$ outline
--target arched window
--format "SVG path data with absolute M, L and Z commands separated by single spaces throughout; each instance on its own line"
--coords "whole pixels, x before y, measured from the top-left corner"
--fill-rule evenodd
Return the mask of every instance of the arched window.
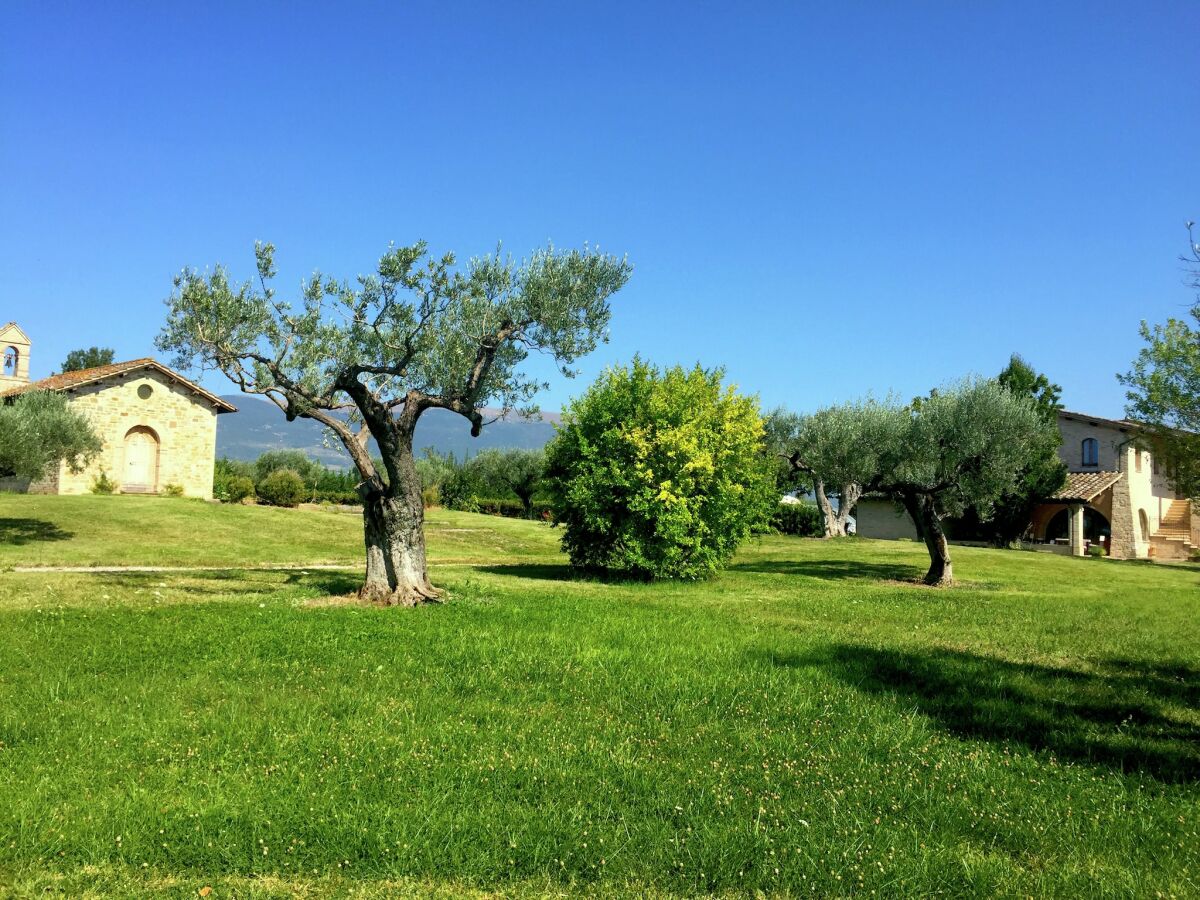
M 1082 466 L 1098 466 L 1098 441 L 1094 438 L 1085 438 L 1082 443 Z
M 9 346 L 4 349 L 3 368 L 3 374 L 16 376 L 18 370 L 19 352 L 16 347 Z

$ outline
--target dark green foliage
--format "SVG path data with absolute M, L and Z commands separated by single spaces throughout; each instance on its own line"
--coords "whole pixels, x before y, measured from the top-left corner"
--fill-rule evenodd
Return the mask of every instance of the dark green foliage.
M 1200 298 L 1200 294 L 1183 318 L 1169 318 L 1165 324 L 1151 326 L 1143 320 L 1139 331 L 1145 344 L 1130 370 L 1117 378 L 1128 388 L 1126 414 L 1149 425 L 1144 443 L 1164 465 L 1176 490 L 1184 495 L 1200 500 Z M 1189 252 L 1181 259 L 1188 268 L 1191 287 L 1200 292 L 1200 246 L 1192 234 L 1193 223 L 1189 223 Z
M 257 493 L 260 500 L 269 505 L 284 507 L 295 507 L 308 497 L 308 491 L 301 476 L 291 469 L 275 469 L 257 484 Z
M 545 452 L 539 449 L 515 449 L 493 449 L 484 451 L 470 460 L 467 466 L 473 472 L 484 494 L 489 497 L 500 497 L 513 496 L 520 502 L 526 515 L 533 516 L 533 496 L 541 490 L 545 469 Z
M 114 363 L 114 351 L 110 348 L 103 348 L 94 346 L 86 349 L 77 349 L 69 352 L 62 366 L 61 372 L 67 373 L 110 364 Z
M 472 511 L 492 515 L 497 515 L 512 518 L 531 518 L 540 520 L 549 518 L 551 507 L 548 501 L 532 501 L 528 508 L 520 500 L 504 499 L 474 498 L 473 503 L 474 507 Z
M 447 508 L 466 511 L 477 511 L 476 497 L 485 492 L 478 472 L 464 464 L 455 466 L 442 480 L 439 487 L 440 503 Z
M 343 502 L 361 505 L 361 496 L 356 489 L 362 479 L 354 469 L 334 469 L 321 467 L 315 478 L 308 485 L 316 501 Z
M 776 501 L 773 461 L 765 454 L 764 431 L 756 400 L 722 386 L 722 370 L 672 368 L 664 372 L 636 358 L 630 366 L 608 369 L 583 397 L 571 404 L 562 428 L 547 450 L 547 489 L 555 522 L 567 526 L 562 545 L 576 568 L 644 578 L 702 579 L 720 570 L 751 531 L 765 524 Z
M 771 528 L 781 534 L 808 537 L 820 537 L 824 534 L 821 512 L 815 504 L 804 502 L 799 503 L 780 503 L 771 518 Z
M 1048 439 L 1031 452 L 1013 491 L 995 502 L 988 516 L 982 519 L 976 509 L 969 509 L 958 519 L 950 523 L 949 529 L 957 539 L 977 539 L 986 540 L 997 546 L 1006 546 L 1019 539 L 1029 526 L 1035 505 L 1051 495 L 1065 483 L 1067 469 L 1058 456 L 1059 441 Z M 1061 387 L 1036 371 L 1019 354 L 1013 354 L 1008 365 L 997 377 L 999 384 L 1018 397 L 1030 399 L 1044 422 L 1054 426 L 1057 435 L 1057 414 L 1062 405 L 1060 401 Z
M 424 491 L 428 492 L 429 499 L 449 509 L 504 515 L 521 515 L 534 519 L 541 514 L 534 496 L 541 491 L 545 459 L 543 450 L 517 449 L 489 449 L 460 463 L 451 452 L 443 455 L 430 450 L 417 463 Z
M 330 489 L 317 491 L 313 496 L 313 502 L 350 506 L 361 506 L 363 502 L 361 495 L 356 490 L 346 490 Z
M 441 485 L 461 466 L 452 452 L 442 454 L 431 448 L 426 448 L 423 456 L 416 460 L 415 464 L 421 480 L 423 490 L 434 489 L 440 489 Z
M 214 461 L 213 492 L 216 499 L 227 502 L 240 502 L 232 498 L 231 489 L 231 484 L 234 479 L 244 479 L 250 483 L 251 489 L 249 496 L 253 494 L 255 468 L 253 463 L 240 460 L 234 460 L 224 457 L 219 457 Z
M 229 478 L 225 483 L 225 489 L 223 499 L 231 503 L 240 503 L 255 494 L 255 484 L 248 476 L 236 475 Z
M 325 470 L 323 466 L 311 458 L 301 450 L 287 449 L 266 451 L 254 462 L 255 482 L 260 483 L 273 472 L 280 469 L 289 469 L 301 477 L 306 487 L 313 488 Z
M 218 458 L 214 470 L 214 496 L 220 500 L 236 503 L 255 493 L 255 485 L 259 485 L 275 471 L 287 469 L 299 475 L 304 486 L 304 500 L 349 505 L 361 505 L 362 499 L 356 488 L 360 480 L 355 470 L 328 469 L 299 450 L 272 450 L 264 452 L 255 462 Z M 247 481 L 251 489 L 246 490 Z

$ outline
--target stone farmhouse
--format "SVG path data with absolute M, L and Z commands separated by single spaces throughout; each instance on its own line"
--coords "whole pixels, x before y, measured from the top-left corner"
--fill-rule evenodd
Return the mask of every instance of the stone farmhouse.
M 74 474 L 63 464 L 39 483 L 0 478 L 0 488 L 31 493 L 80 494 L 89 492 L 102 472 L 123 493 L 155 494 L 174 484 L 187 496 L 212 499 L 217 415 L 236 411 L 236 407 L 149 357 L 62 374 L 31 382 L 29 378 L 30 340 L 14 322 L 0 328 L 0 345 L 4 355 L 0 378 L 0 402 L 26 391 L 47 390 L 66 394 L 72 407 L 85 415 L 103 442 L 103 450 L 85 471 Z
M 1176 492 L 1166 472 L 1138 440 L 1144 431 L 1137 422 L 1104 418 L 1063 410 L 1057 415 L 1062 441 L 1058 454 L 1069 471 L 1064 487 L 1035 508 L 1027 535 L 1034 548 L 1082 556 L 1096 545 L 1115 558 L 1187 559 L 1200 544 L 1200 509 Z M 910 519 L 889 500 L 872 498 L 861 500 L 857 508 L 857 529 L 861 536 L 896 539 L 917 537 Z

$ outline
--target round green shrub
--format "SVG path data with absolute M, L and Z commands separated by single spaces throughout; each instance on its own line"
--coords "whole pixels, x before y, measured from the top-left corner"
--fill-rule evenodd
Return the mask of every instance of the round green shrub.
M 547 488 L 554 521 L 567 527 L 562 542 L 574 567 L 642 578 L 698 579 L 711 575 L 724 566 L 751 530 L 765 528 L 777 502 L 772 461 L 764 451 L 764 429 L 755 398 L 742 396 L 722 384 L 723 371 L 676 367 L 663 372 L 636 358 L 630 366 L 610 369 L 567 411 L 562 428 L 547 450 Z
M 302 477 L 292 469 L 276 469 L 265 476 L 257 485 L 257 493 L 260 500 L 269 505 L 284 507 L 295 507 L 308 496 L 308 492 Z
M 247 476 L 232 476 L 226 480 L 224 487 L 224 499 L 228 502 L 238 504 L 255 494 L 255 483 Z

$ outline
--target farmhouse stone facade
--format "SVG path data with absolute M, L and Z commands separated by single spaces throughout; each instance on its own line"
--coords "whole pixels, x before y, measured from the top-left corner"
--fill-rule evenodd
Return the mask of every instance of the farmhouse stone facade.
M 1134 421 L 1106 419 L 1063 410 L 1058 416 L 1062 441 L 1060 456 L 1069 472 L 1065 486 L 1035 509 L 1029 535 L 1036 543 L 1056 545 L 1079 556 L 1092 546 L 1100 546 L 1106 554 L 1120 558 L 1187 559 L 1200 542 L 1189 500 L 1178 493 L 1146 444 L 1142 427 Z
M 79 494 L 90 492 L 101 474 L 115 484 L 118 491 L 126 493 L 160 493 L 175 485 L 187 496 L 212 499 L 217 415 L 237 408 L 152 359 L 147 358 L 53 376 L 33 383 L 26 381 L 0 387 L 0 398 L 9 398 L 28 390 L 53 390 L 68 396 L 71 407 L 86 416 L 103 442 L 103 450 L 84 472 L 72 473 L 64 463 L 41 482 L 0 481 L 0 487 L 32 493 Z

